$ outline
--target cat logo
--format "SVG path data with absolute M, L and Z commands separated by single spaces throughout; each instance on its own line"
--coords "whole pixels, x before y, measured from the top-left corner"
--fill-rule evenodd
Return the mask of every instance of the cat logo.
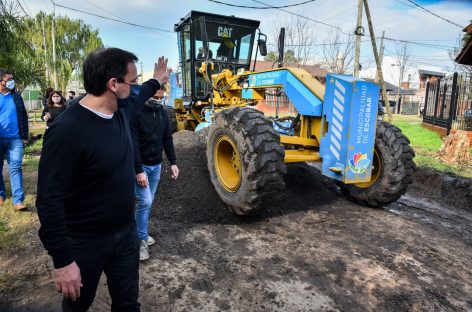
M 221 37 L 230 38 L 232 34 L 233 29 L 228 27 L 224 27 L 220 26 L 219 28 L 218 26 L 218 36 Z

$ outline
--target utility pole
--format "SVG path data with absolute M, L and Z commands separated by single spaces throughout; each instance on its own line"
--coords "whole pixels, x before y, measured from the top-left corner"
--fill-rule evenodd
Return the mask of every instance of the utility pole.
M 355 32 L 356 36 L 355 56 L 354 67 L 354 77 L 359 78 L 360 72 L 360 54 L 361 40 L 362 32 L 361 34 L 362 26 L 362 12 L 363 0 L 359 0 L 358 5 L 357 24 Z
M 370 12 L 367 0 L 363 0 L 365 8 L 367 20 L 368 20 L 369 31 L 371 39 L 372 46 L 379 76 L 381 87 L 382 93 L 382 97 L 386 105 L 386 108 L 388 116 L 388 119 L 391 123 L 392 119 L 392 115 L 385 87 L 385 84 L 381 67 L 379 56 L 377 49 L 374 31 L 372 24 Z
M 52 39 L 53 59 L 53 64 L 54 82 L 54 89 L 57 90 L 58 88 L 57 74 L 56 67 L 56 57 L 55 38 L 55 3 L 51 0 L 52 1 L 54 10 L 53 9 L 52 24 L 51 33 Z
M 46 36 L 44 23 L 45 13 L 43 16 L 41 13 L 41 24 L 42 32 L 43 46 L 45 62 L 46 72 L 46 81 L 49 82 L 49 68 L 47 54 Z
M 382 35 L 380 47 L 380 62 L 382 65 L 383 60 L 384 50 L 384 39 L 385 31 L 382 31 Z M 378 83 L 379 79 L 379 74 L 377 70 L 376 73 L 375 82 Z
M 401 105 L 400 99 L 401 95 L 401 85 L 403 81 L 403 78 L 405 69 L 406 57 L 407 43 L 405 42 L 402 49 L 402 55 L 401 57 L 399 66 L 400 66 L 399 80 L 399 84 L 397 94 L 397 113 L 400 114 L 401 109 L 400 105 Z

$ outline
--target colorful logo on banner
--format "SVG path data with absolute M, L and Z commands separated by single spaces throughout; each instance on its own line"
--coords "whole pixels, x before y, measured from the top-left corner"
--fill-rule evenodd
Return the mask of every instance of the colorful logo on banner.
M 355 154 L 354 154 L 352 159 L 349 162 L 349 166 L 352 172 L 356 174 L 360 174 L 365 172 L 370 163 L 370 159 L 367 159 L 367 154 L 364 154 L 360 152 L 359 152 Z
M 256 86 L 256 81 L 257 83 L 256 77 L 257 76 L 253 75 L 250 77 L 249 86 Z

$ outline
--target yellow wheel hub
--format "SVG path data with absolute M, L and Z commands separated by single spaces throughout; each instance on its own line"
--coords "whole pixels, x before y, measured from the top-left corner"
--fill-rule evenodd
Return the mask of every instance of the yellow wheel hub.
M 222 135 L 217 140 L 213 150 L 216 171 L 218 178 L 225 190 L 229 192 L 235 192 L 240 188 L 242 177 L 242 172 L 241 159 L 235 143 L 228 135 Z
M 354 185 L 360 188 L 366 188 L 370 187 L 376 183 L 380 176 L 381 170 L 381 165 L 382 167 L 380 156 L 376 149 L 374 150 L 373 165 L 373 166 L 371 174 L 371 180 L 368 182 L 363 182 L 355 184 Z

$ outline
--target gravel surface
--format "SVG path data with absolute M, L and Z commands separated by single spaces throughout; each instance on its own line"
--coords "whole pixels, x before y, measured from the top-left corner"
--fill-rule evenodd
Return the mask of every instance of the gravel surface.
M 184 132 L 174 133 L 174 138 L 181 175 L 177 181 L 171 181 L 168 163 L 164 168 L 150 223 L 150 232 L 157 241 L 150 249 L 151 258 L 141 264 L 141 302 L 143 311 L 472 311 L 472 213 L 460 208 L 461 203 L 471 204 L 464 199 L 455 200 L 449 204 L 440 201 L 441 196 L 429 196 L 427 190 L 443 188 L 419 175 L 410 193 L 383 209 L 372 209 L 356 205 L 346 200 L 331 181 L 321 176 L 316 166 L 305 164 L 290 165 L 285 179 L 286 189 L 281 200 L 259 216 L 239 217 L 230 214 L 213 189 L 208 173 L 205 152 L 205 133 Z M 60 296 L 55 294 L 49 271 L 51 266 L 34 233 L 29 257 L 1 258 L 0 270 L 6 269 L 23 272 L 21 281 L 7 292 L 0 294 L 0 311 L 58 311 Z M 106 287 L 106 279 L 102 279 L 92 311 L 109 311 L 109 299 Z

